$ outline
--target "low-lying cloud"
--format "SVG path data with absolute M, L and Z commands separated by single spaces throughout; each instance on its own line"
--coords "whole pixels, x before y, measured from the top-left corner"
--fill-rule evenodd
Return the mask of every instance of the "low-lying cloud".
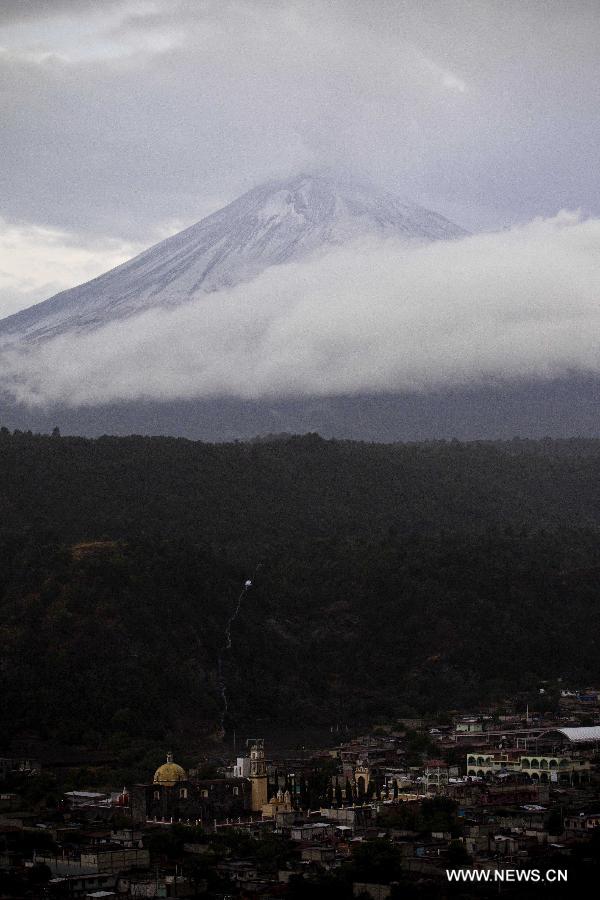
M 20 350 L 4 350 L 0 364 L 1 388 L 28 404 L 95 404 L 136 398 L 163 400 L 222 396 L 252 399 L 399 391 L 424 391 L 434 388 L 510 379 L 555 377 L 571 371 L 600 372 L 600 221 L 564 212 L 552 219 L 538 220 L 505 231 L 411 248 L 395 240 L 357 242 L 304 262 L 273 267 L 250 283 L 213 294 L 201 294 L 174 309 L 154 309 L 86 333 L 73 332 Z

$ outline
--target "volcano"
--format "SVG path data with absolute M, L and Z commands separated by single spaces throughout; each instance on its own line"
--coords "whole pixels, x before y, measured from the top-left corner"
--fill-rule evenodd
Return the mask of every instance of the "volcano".
M 234 286 L 247 284 L 268 270 L 311 258 L 362 238 L 389 238 L 412 247 L 459 239 L 467 232 L 444 217 L 361 181 L 328 173 L 298 176 L 257 186 L 222 209 L 105 274 L 0 321 L 1 349 L 35 357 L 58 340 L 61 350 L 52 365 L 68 364 L 71 342 L 117 322 L 135 330 L 138 315 L 150 310 L 173 310 L 182 305 L 218 304 Z M 59 400 L 33 404 L 15 399 L 9 384 L 0 385 L 0 424 L 13 428 L 47 431 L 58 425 L 64 433 L 94 436 L 104 434 L 168 434 L 212 441 L 243 439 L 270 433 L 317 431 L 327 437 L 383 441 L 459 438 L 465 439 L 583 435 L 598 436 L 600 417 L 600 379 L 583 374 L 560 378 L 519 380 L 508 384 L 455 386 L 426 392 L 244 399 L 233 396 L 190 397 L 122 396 L 119 400 L 80 404 Z M 235 302 L 245 303 L 244 291 L 238 291 Z M 173 346 L 173 367 L 177 366 L 177 347 Z M 45 378 L 42 365 L 38 378 Z
M 411 243 L 419 243 L 457 238 L 465 235 L 463 229 L 434 212 L 402 201 L 395 196 L 362 182 L 343 177 L 322 174 L 299 176 L 289 180 L 272 181 L 251 190 L 224 208 L 148 249 L 129 261 L 84 284 L 62 292 L 47 300 L 0 321 L 0 340 L 41 340 L 76 329 L 92 329 L 155 307 L 168 307 L 196 299 L 200 302 L 203 294 L 221 290 L 252 279 L 269 267 L 299 260 L 337 245 L 368 235 L 397 237 Z

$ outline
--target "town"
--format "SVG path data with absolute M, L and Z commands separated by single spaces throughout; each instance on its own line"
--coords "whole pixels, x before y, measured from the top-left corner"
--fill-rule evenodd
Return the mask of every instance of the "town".
M 600 691 L 587 687 L 571 688 L 546 684 L 539 687 L 539 702 L 519 711 L 517 697 L 500 707 L 378 722 L 354 736 L 332 725 L 327 746 L 280 752 L 259 737 L 246 739 L 243 754 L 227 761 L 217 748 L 186 770 L 168 748 L 164 762 L 141 783 L 61 790 L 77 768 L 80 784 L 83 759 L 43 760 L 8 755 L 0 759 L 0 898 L 64 898 L 170 897 L 241 898 L 373 898 L 486 895 L 485 890 L 513 889 L 514 873 L 538 872 L 548 890 L 597 874 L 600 863 Z M 480 872 L 477 886 L 463 884 L 459 894 L 450 873 Z

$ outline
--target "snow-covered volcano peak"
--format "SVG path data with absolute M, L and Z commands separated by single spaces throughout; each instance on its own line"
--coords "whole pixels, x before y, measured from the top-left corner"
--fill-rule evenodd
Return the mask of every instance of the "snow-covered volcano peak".
M 397 197 L 366 182 L 335 173 L 308 173 L 289 179 L 269 182 L 250 191 L 225 209 L 240 211 L 244 215 L 256 216 L 257 221 L 268 223 L 271 232 L 287 227 L 304 229 L 303 243 L 310 244 L 316 236 L 322 242 L 342 240 L 359 233 L 388 232 L 419 240 L 431 240 L 462 236 L 464 231 L 442 217 L 416 205 L 404 203 Z
M 74 329 L 90 329 L 149 308 L 175 305 L 227 287 L 252 279 L 268 267 L 303 258 L 316 251 L 366 235 L 395 236 L 413 242 L 457 238 L 466 232 L 446 219 L 421 207 L 403 202 L 391 194 L 344 175 L 317 173 L 299 175 L 289 179 L 272 181 L 252 189 L 227 206 L 181 232 L 155 245 L 131 260 L 87 283 L 66 291 L 0 322 L 0 339 L 41 339 Z

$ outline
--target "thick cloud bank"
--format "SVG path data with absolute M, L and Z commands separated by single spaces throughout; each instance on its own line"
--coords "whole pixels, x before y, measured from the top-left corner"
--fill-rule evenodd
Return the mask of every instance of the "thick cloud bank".
M 199 296 L 172 310 L 153 310 L 89 333 L 72 333 L 23 350 L 3 350 L 0 366 L 1 386 L 18 400 L 33 404 L 96 404 L 130 398 L 165 399 L 225 396 L 258 398 L 402 391 L 520 377 L 553 377 L 573 370 L 600 372 L 600 221 L 565 212 L 552 219 L 538 220 L 506 231 L 413 248 L 394 241 L 360 242 L 298 264 L 273 267 L 251 283 L 223 292 Z

